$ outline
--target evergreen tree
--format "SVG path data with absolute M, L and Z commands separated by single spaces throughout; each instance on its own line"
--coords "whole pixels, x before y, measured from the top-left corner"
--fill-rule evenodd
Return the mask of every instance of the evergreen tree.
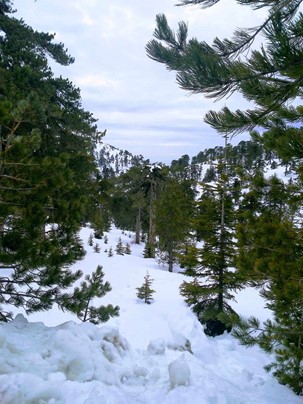
M 228 301 L 234 298 L 233 292 L 243 287 L 241 280 L 233 269 L 235 253 L 234 239 L 235 235 L 235 209 L 228 181 L 226 164 L 227 156 L 227 139 L 226 137 L 224 160 L 218 166 L 218 181 L 216 185 L 203 184 L 201 197 L 199 202 L 196 223 L 197 235 L 198 239 L 203 241 L 203 246 L 196 250 L 196 258 L 190 260 L 190 265 L 185 274 L 195 277 L 192 282 L 183 282 L 180 288 L 181 295 L 185 296 L 185 300 L 192 306 L 202 324 L 206 324 L 205 333 L 212 336 L 220 335 L 226 330 L 230 331 L 234 322 L 237 321 L 237 316 Z M 197 280 L 201 277 L 208 281 L 202 284 Z M 197 262 L 196 267 L 191 264 Z
M 93 234 L 90 234 L 89 238 L 88 239 L 88 245 L 92 247 L 93 245 Z
M 267 351 L 275 354 L 277 360 L 267 366 L 267 370 L 274 369 L 273 373 L 281 383 L 290 386 L 298 395 L 303 393 L 302 373 L 303 345 L 303 284 L 303 260 L 302 225 L 299 214 L 301 207 L 300 198 L 298 198 L 298 188 L 296 184 L 286 185 L 275 176 L 267 180 L 259 173 L 252 184 L 252 189 L 244 196 L 241 205 L 243 221 L 238 225 L 238 242 L 239 254 L 237 258 L 237 266 L 244 275 L 249 277 L 251 284 L 260 287 L 261 293 L 265 300 L 268 308 L 272 310 L 274 317 L 273 321 L 266 321 L 262 326 L 255 317 L 243 322 L 235 329 L 235 334 L 243 344 L 248 346 L 258 344 Z
M 96 242 L 94 246 L 93 249 L 94 247 L 94 252 L 99 253 L 100 253 L 101 249 L 100 250 L 100 245 L 97 243 Z
M 156 232 L 159 238 L 159 247 L 161 251 L 165 251 L 167 254 L 168 270 L 172 272 L 174 263 L 177 259 L 177 254 L 182 245 L 189 236 L 189 233 L 191 224 L 190 219 L 193 212 L 194 193 L 190 186 L 190 183 L 184 181 L 180 183 L 174 179 L 170 180 L 167 180 L 159 196 L 156 201 L 156 208 L 155 212 L 156 220 Z
M 122 174 L 112 182 L 114 185 L 111 192 L 112 196 L 110 206 L 111 204 L 111 211 L 113 219 L 117 227 L 125 229 L 136 231 L 136 243 L 140 244 L 140 235 L 142 228 L 142 223 L 146 214 L 146 200 L 142 186 L 144 176 L 142 166 L 131 167 L 127 172 Z
M 292 101 L 302 95 L 303 73 L 301 66 L 303 49 L 302 32 L 303 15 L 299 12 L 302 0 L 270 1 L 257 0 L 253 1 L 237 0 L 240 5 L 251 5 L 256 9 L 267 8 L 267 16 L 260 26 L 249 29 L 237 29 L 231 39 L 223 39 L 215 38 L 212 45 L 193 39 L 188 40 L 188 29 L 185 23 L 181 22 L 176 33 L 170 28 L 164 15 L 157 15 L 157 27 L 154 34 L 156 39 L 149 42 L 147 46 L 147 54 L 153 59 L 166 65 L 168 69 L 176 71 L 178 84 L 184 89 L 196 93 L 201 93 L 210 98 L 223 98 L 237 91 L 247 100 L 253 103 L 251 108 L 245 111 L 239 109 L 233 112 L 227 106 L 218 112 L 211 111 L 205 115 L 205 121 L 222 134 L 237 134 L 258 127 L 263 133 L 254 132 L 254 137 L 259 139 L 271 150 L 275 150 L 281 158 L 289 161 L 293 158 L 298 160 L 298 172 L 302 179 L 303 172 L 302 165 L 303 148 L 301 123 L 303 111 L 302 106 L 294 106 Z M 281 344 L 285 352 L 284 356 L 279 355 L 280 350 L 275 352 L 279 371 L 276 375 L 281 382 L 287 382 L 297 393 L 302 394 L 297 382 L 301 375 L 298 371 L 302 337 L 302 328 L 297 328 L 297 310 L 302 313 L 302 300 L 297 293 L 291 293 L 292 288 L 287 289 L 283 279 L 288 279 L 287 275 L 282 269 L 278 260 L 283 244 L 282 233 L 287 237 L 292 233 L 284 231 L 289 225 L 296 235 L 299 231 L 285 218 L 274 230 L 274 243 L 270 243 L 270 251 L 265 244 L 266 237 L 259 239 L 253 238 L 250 245 L 243 247 L 244 254 L 248 255 L 248 251 L 264 251 L 269 253 L 259 260 L 265 268 L 270 280 L 270 294 L 264 294 L 275 314 L 276 326 L 285 322 L 287 317 L 283 302 L 284 297 L 289 304 L 289 326 L 294 329 L 293 337 L 298 339 L 298 343 L 290 342 L 300 349 L 293 350 L 294 357 L 288 356 L 290 339 L 286 337 L 283 341 L 280 333 L 271 333 L 273 344 Z M 179 5 L 201 4 L 202 7 L 209 7 L 221 0 L 182 0 Z M 301 285 L 302 276 L 296 263 L 289 270 L 292 277 Z M 263 236 L 267 231 L 263 215 L 260 219 L 254 218 L 255 222 L 261 226 L 254 232 Z M 260 49 L 251 50 L 250 46 L 259 34 L 265 38 Z M 267 217 L 268 225 L 275 224 L 278 219 L 275 214 Z M 297 252 L 297 245 L 300 241 L 300 236 L 294 236 L 290 239 Z M 283 285 L 282 297 L 277 288 L 280 281 Z M 294 384 L 287 379 L 290 372 L 295 378 Z M 253 228 L 249 226 L 249 235 L 254 234 Z M 302 205 L 302 189 L 298 194 Z M 259 200 L 251 200 L 257 204 Z M 302 293 L 299 286 L 297 290 Z
M 76 313 L 79 319 L 83 322 L 91 322 L 94 324 L 99 324 L 108 321 L 110 317 L 119 316 L 119 307 L 110 305 L 96 307 L 91 305 L 94 298 L 101 298 L 112 289 L 109 282 L 103 282 L 104 275 L 102 266 L 98 265 L 95 272 L 90 275 L 86 275 L 85 280 L 82 282 L 80 287 L 76 287 L 71 300 L 70 299 L 65 303 L 65 307 L 71 311 Z
M 113 252 L 112 247 L 110 247 L 108 253 L 108 257 L 112 257 L 114 255 Z
M 60 305 L 65 301 L 62 297 L 63 290 L 71 286 L 81 275 L 81 271 L 72 272 L 67 267 L 83 257 L 85 253 L 77 233 L 84 218 L 89 216 L 90 208 L 99 200 L 98 189 L 95 180 L 97 171 L 92 152 L 99 135 L 96 129 L 95 120 L 90 113 L 82 109 L 80 93 L 68 79 L 54 77 L 48 60 L 64 65 L 73 64 L 73 58 L 68 55 L 62 43 L 54 43 L 54 35 L 35 31 L 21 20 L 12 17 L 11 1 L 5 0 L 0 3 L 0 71 L 2 79 L 0 85 L 1 98 L 0 103 L 0 187 L 1 193 L 0 216 L 0 303 L 22 307 L 29 313 L 50 308 L 55 301 Z
M 214 166 L 210 166 L 206 171 L 205 176 L 204 174 L 203 182 L 209 182 L 216 181 L 216 174 Z
M 245 111 L 238 110 L 234 112 L 225 107 L 219 112 L 212 111 L 207 114 L 205 120 L 217 130 L 223 134 L 237 133 L 253 129 L 256 125 L 276 129 L 278 123 L 283 125 L 283 119 L 287 118 L 288 122 L 298 122 L 299 126 L 297 132 L 298 137 L 301 131 L 300 127 L 302 108 L 294 108 L 288 102 L 300 95 L 302 87 L 302 71 L 300 67 L 303 47 L 301 39 L 301 26 L 303 17 L 299 12 L 299 7 L 303 0 L 280 1 L 276 0 L 269 3 L 261 0 L 252 1 L 236 0 L 241 5 L 252 5 L 256 9 L 267 8 L 268 12 L 263 24 L 257 27 L 246 29 L 237 29 L 231 39 L 223 39 L 215 38 L 212 45 L 199 41 L 195 38 L 188 40 L 188 28 L 184 22 L 180 22 L 176 33 L 170 28 L 164 15 L 157 15 L 157 27 L 154 34 L 156 39 L 149 42 L 146 47 L 148 56 L 154 60 L 165 64 L 169 70 L 177 71 L 177 81 L 181 88 L 196 93 L 201 93 L 210 98 L 222 98 L 236 91 L 242 94 L 246 99 L 255 103 L 255 108 Z M 209 7 L 221 0 L 187 0 L 179 2 L 185 5 L 199 4 L 203 7 Z M 250 45 L 259 35 L 263 35 L 265 39 L 260 50 L 255 49 L 249 52 Z M 245 59 L 240 57 L 246 52 Z M 288 126 L 284 127 L 284 136 Z
M 184 296 L 187 303 L 192 306 L 193 310 L 197 315 L 202 324 L 205 324 L 205 334 L 212 336 L 220 335 L 226 330 L 230 331 L 237 318 L 236 314 L 228 302 L 234 298 L 233 292 L 242 288 L 242 284 L 236 273 L 233 269 L 235 253 L 234 239 L 234 207 L 230 196 L 222 193 L 223 191 L 220 186 L 216 189 L 204 187 L 199 203 L 199 210 L 197 216 L 197 222 L 199 237 L 203 244 L 201 248 L 191 249 L 191 257 L 190 261 L 191 265 L 187 267 L 185 274 L 194 278 L 193 281 L 183 283 L 180 288 L 181 295 Z M 202 277 L 204 281 L 198 281 Z
M 140 299 L 145 300 L 143 301 L 147 304 L 150 304 L 153 299 L 152 296 L 154 293 L 155 292 L 151 287 L 153 280 L 150 276 L 148 272 L 144 278 L 144 282 L 141 287 L 138 287 L 137 290 L 137 297 Z
M 156 240 L 156 201 L 159 190 L 160 185 L 164 180 L 166 173 L 162 166 L 156 164 L 146 166 L 144 171 L 145 175 L 145 178 L 142 186 L 148 199 L 148 216 L 149 220 L 148 229 L 148 235 L 146 244 L 144 257 L 149 258 L 155 258 Z
M 124 249 L 123 244 L 121 238 L 122 237 L 119 237 L 116 247 L 116 249 L 115 250 L 117 255 L 124 255 Z
M 132 254 L 131 253 L 131 248 L 129 243 L 127 243 L 124 249 L 124 253 L 128 255 Z

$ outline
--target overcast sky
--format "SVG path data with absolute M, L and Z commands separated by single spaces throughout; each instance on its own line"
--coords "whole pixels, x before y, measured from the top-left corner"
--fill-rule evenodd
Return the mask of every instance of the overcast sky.
M 169 163 L 185 154 L 192 157 L 205 148 L 223 144 L 223 139 L 203 122 L 203 115 L 210 109 L 219 109 L 223 104 L 205 98 L 201 95 L 191 95 L 177 87 L 175 74 L 166 70 L 164 65 L 154 62 L 146 56 L 145 47 L 147 42 L 153 38 L 156 14 L 163 13 L 167 16 L 170 26 L 176 28 L 179 21 L 183 20 L 189 24 L 189 35 L 211 43 L 215 36 L 221 38 L 230 36 L 236 27 L 245 27 L 257 25 L 261 20 L 260 12 L 252 11 L 249 7 L 237 6 L 233 0 L 223 0 L 215 6 L 205 11 L 198 7 L 176 7 L 177 0 L 36 0 L 14 0 L 14 6 L 18 11 L 17 16 L 23 18 L 27 24 L 35 29 L 56 34 L 56 40 L 64 43 L 71 55 L 75 57 L 75 64 L 55 72 L 70 79 L 76 86 L 80 87 L 84 108 L 92 112 L 97 119 L 100 130 L 108 129 L 104 142 L 135 154 L 140 154 L 154 162 Z M 224 102 L 231 108 L 240 108 L 244 105 L 240 97 L 234 96 Z M 243 138 L 237 137 L 236 143 Z

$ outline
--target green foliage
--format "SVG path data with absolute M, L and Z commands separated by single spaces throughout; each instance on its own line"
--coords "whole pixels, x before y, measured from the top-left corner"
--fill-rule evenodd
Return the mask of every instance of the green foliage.
M 93 235 L 92 232 L 89 236 L 88 241 L 88 245 L 92 247 L 93 245 Z
M 85 253 L 77 233 L 82 222 L 90 217 L 91 208 L 99 203 L 99 191 L 96 180 L 97 171 L 92 152 L 96 142 L 100 136 L 96 128 L 95 120 L 90 113 L 82 108 L 79 89 L 75 88 L 69 80 L 54 77 L 49 64 L 49 60 L 64 65 L 73 64 L 73 58 L 68 55 L 62 43 L 54 44 L 54 35 L 35 31 L 21 20 L 14 18 L 10 15 L 10 2 L 5 1 L 1 3 L 0 35 L 0 73 L 2 78 L 0 84 L 1 97 L 0 102 L 0 187 L 1 193 L 0 216 L 0 266 L 2 273 L 0 280 L 0 304 L 22 307 L 29 313 L 39 310 L 48 310 L 54 303 L 63 304 L 62 294 L 65 289 L 70 287 L 81 275 L 80 270 L 73 273 L 67 267 L 83 257 Z
M 141 287 L 136 288 L 137 290 L 137 297 L 140 299 L 145 300 L 143 301 L 147 304 L 150 304 L 153 299 L 152 296 L 155 292 L 155 290 L 151 289 L 151 287 L 153 280 L 150 276 L 148 272 L 144 278 L 144 282 Z
M 186 268 L 186 273 L 190 276 L 194 276 L 194 272 L 192 273 L 191 274 L 191 270 L 195 271 L 195 269 L 198 265 L 199 261 L 198 260 L 198 253 L 194 241 L 191 242 L 193 243 L 188 243 L 188 242 L 183 245 L 181 250 L 179 254 L 178 253 L 178 258 L 181 268 Z
M 101 249 L 100 250 L 100 245 L 97 243 L 95 243 L 93 247 L 94 248 L 94 252 L 96 253 L 100 253 Z
M 203 241 L 201 248 L 189 248 L 189 265 L 184 273 L 195 278 L 190 282 L 183 282 L 180 288 L 181 294 L 197 315 L 202 324 L 206 325 L 205 333 L 214 336 L 222 333 L 226 329 L 230 330 L 232 323 L 237 316 L 228 302 L 234 298 L 233 291 L 243 288 L 243 280 L 239 278 L 238 273 L 233 270 L 234 265 L 235 249 L 234 242 L 235 210 L 230 193 L 227 188 L 224 172 L 221 172 L 221 177 L 215 186 L 204 185 L 201 197 L 199 201 L 195 224 L 198 239 Z M 205 282 L 200 282 L 198 278 L 204 278 Z M 216 333 L 216 324 L 220 326 Z
M 204 182 L 211 182 L 216 180 L 216 175 L 215 168 L 212 166 L 210 166 L 207 170 L 204 176 L 203 181 Z
M 141 216 L 140 220 L 144 220 L 146 213 L 145 209 L 146 207 L 146 201 L 142 187 L 143 182 L 144 180 L 143 167 L 138 166 L 130 168 L 126 173 L 122 174 L 113 181 L 113 187 L 111 191 L 110 208 L 112 216 L 116 226 L 122 229 L 135 230 L 136 228 L 136 219 L 139 210 L 141 212 Z
M 78 318 L 83 322 L 90 322 L 94 324 L 99 324 L 108 321 L 110 317 L 119 316 L 119 307 L 110 305 L 96 307 L 92 305 L 94 298 L 101 298 L 108 292 L 112 290 L 109 282 L 103 282 L 104 274 L 102 270 L 102 266 L 98 265 L 95 272 L 90 275 L 86 275 L 85 280 L 81 282 L 80 287 L 76 287 L 72 295 L 72 299 L 67 299 L 64 305 L 69 311 L 76 313 Z
M 170 70 L 176 71 L 179 87 L 194 93 L 201 93 L 210 98 L 222 99 L 238 91 L 253 106 L 249 109 L 232 111 L 226 106 L 218 112 L 212 110 L 206 114 L 205 121 L 225 136 L 253 130 L 256 126 L 262 133 L 252 132 L 256 147 L 263 143 L 268 150 L 276 152 L 287 168 L 296 168 L 299 178 L 303 178 L 302 159 L 303 155 L 302 140 L 302 106 L 292 106 L 293 101 L 301 98 L 303 83 L 303 72 L 301 66 L 303 48 L 302 37 L 303 14 L 299 11 L 303 0 L 276 1 L 248 0 L 238 0 L 237 3 L 259 9 L 263 8 L 268 13 L 260 26 L 247 29 L 236 29 L 232 38 L 215 39 L 211 45 L 195 38 L 189 40 L 186 23 L 180 22 L 176 33 L 170 28 L 165 15 L 158 15 L 156 19 L 157 26 L 154 35 L 155 39 L 148 43 L 146 49 L 149 57 L 165 65 Z M 252 188 L 243 198 L 238 218 L 237 233 L 239 253 L 237 262 L 243 282 L 248 276 L 255 285 L 267 284 L 268 289 L 261 291 L 275 317 L 275 324 L 268 322 L 263 334 L 265 339 L 270 334 L 273 345 L 280 345 L 275 351 L 276 362 L 270 365 L 279 381 L 288 385 L 298 394 L 302 393 L 301 345 L 302 337 L 302 227 L 300 211 L 296 206 L 302 206 L 302 183 L 296 189 L 286 188 L 276 177 L 267 182 L 260 174 L 263 163 L 260 159 L 255 168 L 259 170 L 253 179 Z M 181 0 L 180 5 L 200 5 L 205 8 L 212 6 L 221 0 Z M 212 248 L 208 248 L 201 259 L 219 263 L 214 254 L 216 239 L 213 234 Z M 292 337 L 283 338 L 279 331 L 273 331 L 274 327 L 282 327 L 283 332 L 290 328 Z M 264 39 L 259 49 L 250 47 L 259 35 Z M 266 348 L 261 336 L 257 341 L 261 347 Z M 208 233 L 207 226 L 201 230 L 201 237 Z M 252 341 L 248 337 L 247 346 Z
M 132 254 L 131 253 L 131 248 L 129 243 L 127 243 L 124 249 L 124 253 L 128 255 Z
M 232 334 L 244 345 L 249 347 L 257 344 L 267 352 L 275 354 L 275 361 L 264 367 L 268 371 L 273 371 L 273 375 L 278 379 L 280 383 L 291 387 L 294 392 L 299 395 L 303 395 L 303 370 L 302 366 L 303 354 L 303 330 L 302 326 L 303 320 L 301 310 L 301 318 L 294 322 L 290 320 L 287 324 L 278 320 L 274 321 L 268 320 L 261 326 L 259 320 L 253 317 L 246 320 L 241 320 L 235 327 Z
M 172 272 L 174 262 L 176 262 L 178 250 L 188 237 L 191 225 L 190 219 L 193 213 L 194 193 L 190 186 L 190 183 L 183 181 L 180 183 L 176 180 L 171 180 L 166 181 L 155 203 L 155 216 L 156 232 L 159 237 L 159 247 L 161 251 L 167 252 L 168 258 L 167 257 L 169 271 Z
M 116 249 L 115 250 L 117 255 L 124 255 L 124 247 L 122 242 L 121 237 L 119 237 L 116 247 Z
M 302 342 L 303 330 L 303 283 L 303 260 L 302 227 L 299 214 L 301 207 L 301 194 L 297 184 L 286 185 L 275 176 L 266 180 L 259 172 L 251 185 L 251 190 L 244 197 L 241 205 L 243 221 L 238 226 L 238 244 L 239 252 L 237 260 L 237 265 L 243 275 L 248 276 L 252 285 L 262 286 L 260 293 L 266 301 L 267 307 L 273 312 L 275 317 L 274 321 L 268 321 L 261 327 L 257 319 L 251 319 L 247 322 L 242 322 L 235 334 L 245 345 L 257 344 L 267 351 L 275 353 L 275 361 L 266 367 L 269 371 L 273 369 L 273 373 L 281 383 L 289 386 L 298 394 L 302 394 L 302 370 L 303 346 Z M 258 330 L 256 337 L 251 336 Z
M 110 247 L 108 253 L 108 257 L 112 257 L 114 255 L 113 252 L 112 247 Z

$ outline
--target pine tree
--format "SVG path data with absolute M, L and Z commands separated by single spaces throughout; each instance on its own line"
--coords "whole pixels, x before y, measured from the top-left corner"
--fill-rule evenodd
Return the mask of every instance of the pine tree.
M 93 245 L 93 234 L 90 234 L 89 238 L 88 239 L 88 245 L 92 247 Z
M 131 248 L 129 243 L 127 243 L 124 249 L 124 253 L 128 255 L 132 254 L 131 253 Z
M 302 70 L 300 68 L 301 55 L 303 46 L 300 40 L 301 34 L 300 28 L 303 16 L 298 11 L 303 0 L 275 1 L 268 3 L 261 0 L 253 2 L 256 9 L 267 8 L 267 15 L 264 21 L 260 26 L 248 29 L 237 29 L 231 39 L 223 39 L 215 38 L 212 45 L 194 38 L 188 39 L 188 27 L 184 22 L 180 22 L 176 34 L 169 26 L 166 18 L 163 14 L 156 17 L 157 27 L 154 34 L 155 38 L 146 45 L 147 53 L 150 58 L 166 65 L 169 70 L 177 71 L 177 81 L 180 87 L 191 92 L 204 94 L 210 98 L 223 98 L 234 92 L 239 92 L 249 101 L 253 100 L 256 107 L 246 111 L 238 110 L 234 112 L 225 107 L 219 112 L 210 111 L 204 118 L 210 125 L 223 134 L 233 134 L 250 130 L 257 126 L 270 127 L 274 129 L 287 117 L 292 122 L 301 122 L 301 108 L 293 108 L 287 102 L 293 100 L 301 91 Z M 200 4 L 204 7 L 210 7 L 221 0 L 187 0 L 179 2 L 184 5 Z M 261 49 L 250 51 L 250 46 L 256 38 L 261 35 L 265 38 Z M 250 6 L 252 2 L 244 0 L 238 0 L 238 4 Z M 241 56 L 245 51 L 245 60 Z M 297 133 L 301 133 L 299 127 Z
M 265 368 L 273 371 L 273 373 L 281 383 L 289 386 L 298 394 L 303 394 L 302 371 L 301 362 L 303 358 L 303 284 L 303 260 L 302 225 L 299 214 L 301 207 L 300 198 L 298 199 L 298 188 L 296 184 L 287 185 L 274 176 L 267 180 L 259 173 L 252 184 L 252 189 L 243 197 L 242 206 L 243 221 L 238 225 L 238 244 L 239 252 L 237 265 L 241 272 L 249 276 L 251 284 L 259 287 L 267 306 L 274 314 L 274 321 L 266 321 L 262 326 L 257 319 L 252 318 L 247 321 L 242 321 L 235 331 L 235 335 L 245 345 L 250 346 L 258 343 L 265 351 L 275 353 L 275 360 Z
M 203 242 L 203 246 L 196 249 L 196 257 L 190 261 L 196 263 L 196 267 L 192 265 L 184 273 L 195 278 L 192 282 L 183 282 L 180 288 L 181 295 L 185 297 L 186 302 L 192 307 L 202 324 L 205 324 L 205 333 L 212 336 L 221 335 L 225 330 L 229 331 L 238 318 L 228 301 L 234 298 L 233 292 L 243 287 L 242 281 L 233 269 L 235 253 L 234 239 L 235 235 L 235 207 L 228 186 L 228 178 L 226 174 L 226 155 L 223 162 L 218 167 L 219 180 L 216 185 L 204 184 L 198 207 L 197 219 L 197 235 Z M 201 283 L 197 278 L 205 278 L 208 282 Z
M 177 254 L 183 244 L 189 236 L 190 226 L 191 226 L 190 219 L 193 212 L 194 193 L 189 182 L 184 181 L 181 183 L 174 179 L 166 181 L 155 203 L 156 208 L 155 213 L 156 233 L 159 238 L 159 250 L 167 253 L 168 271 L 173 272 L 173 265 L 177 260 Z
M 94 252 L 96 253 L 100 253 L 101 249 L 100 250 L 100 245 L 97 243 L 95 243 L 93 249 L 94 247 Z
M 49 64 L 51 60 L 64 66 L 73 63 L 73 58 L 67 54 L 62 43 L 54 43 L 54 35 L 35 31 L 21 20 L 12 17 L 11 1 L 3 0 L 0 6 L 1 17 L 0 22 L 0 71 L 2 79 L 0 85 L 1 98 L 0 103 L 0 187 L 1 193 L 0 216 L 0 269 L 6 269 L 7 275 L 0 275 L 0 303 L 22 307 L 29 313 L 39 310 L 48 310 L 55 302 L 61 304 L 61 295 L 64 289 L 69 288 L 81 275 L 81 271 L 72 272 L 68 267 L 84 256 L 85 252 L 77 233 L 84 218 L 89 216 L 90 209 L 99 199 L 99 191 L 95 180 L 97 169 L 93 158 L 92 151 L 100 135 L 97 131 L 95 120 L 89 112 L 82 109 L 80 93 L 69 80 L 54 76 Z
M 212 45 L 193 39 L 188 39 L 188 28 L 184 22 L 180 22 L 176 33 L 170 28 L 164 15 L 157 15 L 157 27 L 154 34 L 155 39 L 149 42 L 146 47 L 149 58 L 165 64 L 169 70 L 177 71 L 177 81 L 180 87 L 193 93 L 201 93 L 210 98 L 221 99 L 238 91 L 245 99 L 252 103 L 252 108 L 243 111 L 239 109 L 233 112 L 226 106 L 219 112 L 211 111 L 206 114 L 205 121 L 225 136 L 253 130 L 257 127 L 262 133 L 253 132 L 252 135 L 287 162 L 297 159 L 297 171 L 302 180 L 303 175 L 302 154 L 303 137 L 301 124 L 303 111 L 302 106 L 294 106 L 292 101 L 300 98 L 302 92 L 303 74 L 301 66 L 303 47 L 301 29 L 303 18 L 300 8 L 302 0 L 276 1 L 269 2 L 261 0 L 252 1 L 238 0 L 239 4 L 267 10 L 267 15 L 262 25 L 249 29 L 237 29 L 231 39 L 223 39 L 215 38 Z M 277 325 L 285 322 L 287 311 L 283 305 L 283 297 L 289 302 L 289 307 L 302 313 L 302 302 L 297 293 L 291 294 L 292 287 L 288 289 L 283 281 L 284 275 L 288 280 L 288 275 L 283 271 L 278 260 L 281 255 L 274 252 L 283 252 L 283 240 L 280 236 L 289 225 L 296 234 L 300 232 L 287 217 L 284 223 L 276 224 L 276 215 L 267 217 L 268 227 L 262 216 L 253 218 L 259 229 L 255 233 L 263 237 L 251 237 L 254 233 L 254 228 L 249 226 L 250 230 L 247 235 L 249 244 L 244 247 L 242 257 L 250 251 L 266 253 L 258 262 L 270 279 L 270 294 L 265 296 L 273 309 Z M 280 370 L 276 375 L 282 383 L 288 378 L 289 372 L 298 378 L 298 360 L 301 354 L 294 350 L 290 361 L 285 354 L 283 359 L 276 350 L 276 363 Z M 297 328 L 296 314 L 289 311 L 289 324 L 299 342 L 294 344 L 301 350 L 302 328 Z M 188 5 L 199 4 L 203 7 L 210 7 L 221 0 L 182 0 L 179 5 Z M 289 339 L 281 340 L 280 333 L 272 333 L 273 345 L 280 344 L 289 352 Z M 297 280 L 297 285 L 301 285 L 302 276 L 294 260 L 289 275 Z M 262 236 L 268 231 L 273 224 L 274 243 L 270 242 L 270 250 L 264 242 L 267 238 Z M 250 46 L 260 34 L 264 38 L 261 49 L 250 50 Z M 291 242 L 296 251 L 301 244 L 299 236 L 293 237 Z M 295 392 L 302 394 L 297 382 L 287 382 Z M 280 295 L 278 286 L 282 281 L 284 294 Z M 302 201 L 302 184 L 298 198 Z M 258 204 L 258 200 L 252 195 L 254 203 Z M 262 275 L 258 270 L 256 276 Z M 302 293 L 299 286 L 297 290 Z
M 153 299 L 152 296 L 155 292 L 155 290 L 151 289 L 151 287 L 153 280 L 150 276 L 148 272 L 144 278 L 144 282 L 141 287 L 136 288 L 138 292 L 137 293 L 137 297 L 140 299 L 145 300 L 143 301 L 147 304 L 150 304 Z
M 86 275 L 85 280 L 82 282 L 80 287 L 76 287 L 73 294 L 71 302 L 66 302 L 65 306 L 71 311 L 76 313 L 79 319 L 83 322 L 91 322 L 94 324 L 99 324 L 108 321 L 110 317 L 119 316 L 119 307 L 110 305 L 96 307 L 92 305 L 94 298 L 101 298 L 112 289 L 109 282 L 103 282 L 104 275 L 102 266 L 98 265 L 95 272 L 90 275 Z
M 113 184 L 114 185 L 111 192 L 111 199 L 110 204 L 112 217 L 117 227 L 130 230 L 136 231 L 136 242 L 139 243 L 140 239 L 140 234 L 142 227 L 142 220 L 145 213 L 146 201 L 142 189 L 142 167 L 138 166 L 131 168 L 125 173 L 114 179 Z
M 116 247 L 116 249 L 115 250 L 117 255 L 124 255 L 124 249 L 123 244 L 121 238 L 122 237 L 119 237 Z
M 164 181 L 166 172 L 161 165 L 155 164 L 153 165 L 147 165 L 144 169 L 144 180 L 142 183 L 142 187 L 148 200 L 148 224 L 147 241 L 145 247 L 144 258 L 155 258 L 156 242 L 156 201 L 159 190 L 160 184 Z
M 108 253 L 108 257 L 112 257 L 114 254 L 113 255 L 113 251 L 112 247 L 110 247 Z

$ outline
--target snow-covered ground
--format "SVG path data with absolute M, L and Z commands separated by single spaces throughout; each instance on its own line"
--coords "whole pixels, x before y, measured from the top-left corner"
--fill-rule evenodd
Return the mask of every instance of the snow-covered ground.
M 27 318 L 20 314 L 10 324 L 0 323 L 0 404 L 20 404 L 24 403 L 41 404 L 94 404 L 241 404 L 300 404 L 303 400 L 286 387 L 281 385 L 262 368 L 271 361 L 269 356 L 256 347 L 249 349 L 240 346 L 234 338 L 227 334 L 214 338 L 205 336 L 201 325 L 179 294 L 179 287 L 185 276 L 179 273 L 170 273 L 152 259 L 144 259 L 142 255 L 143 245 L 133 245 L 133 236 L 114 229 L 108 235 L 108 244 L 104 244 L 104 240 L 93 240 L 102 247 L 99 254 L 86 244 L 91 230 L 85 227 L 81 233 L 87 249 L 85 260 L 74 266 L 89 274 L 99 264 L 103 266 L 105 278 L 112 285 L 112 291 L 100 300 L 100 304 L 120 305 L 120 316 L 112 319 L 104 325 L 80 324 L 76 317 L 55 308 L 49 312 L 36 313 Z M 255 290 L 247 289 L 237 296 L 236 310 L 245 317 L 253 314 L 263 320 L 270 315 L 263 307 L 263 303 Z M 141 286 L 147 271 L 154 280 L 152 286 L 155 291 L 153 304 L 147 305 L 137 299 L 136 288 Z M 114 252 L 119 236 L 124 244 L 131 243 L 132 255 L 117 256 Z M 178 369 L 179 385 L 170 380 L 168 368 L 175 361 L 174 367 Z M 108 257 L 108 250 L 112 245 L 114 257 Z M 191 351 L 182 351 L 185 347 Z

